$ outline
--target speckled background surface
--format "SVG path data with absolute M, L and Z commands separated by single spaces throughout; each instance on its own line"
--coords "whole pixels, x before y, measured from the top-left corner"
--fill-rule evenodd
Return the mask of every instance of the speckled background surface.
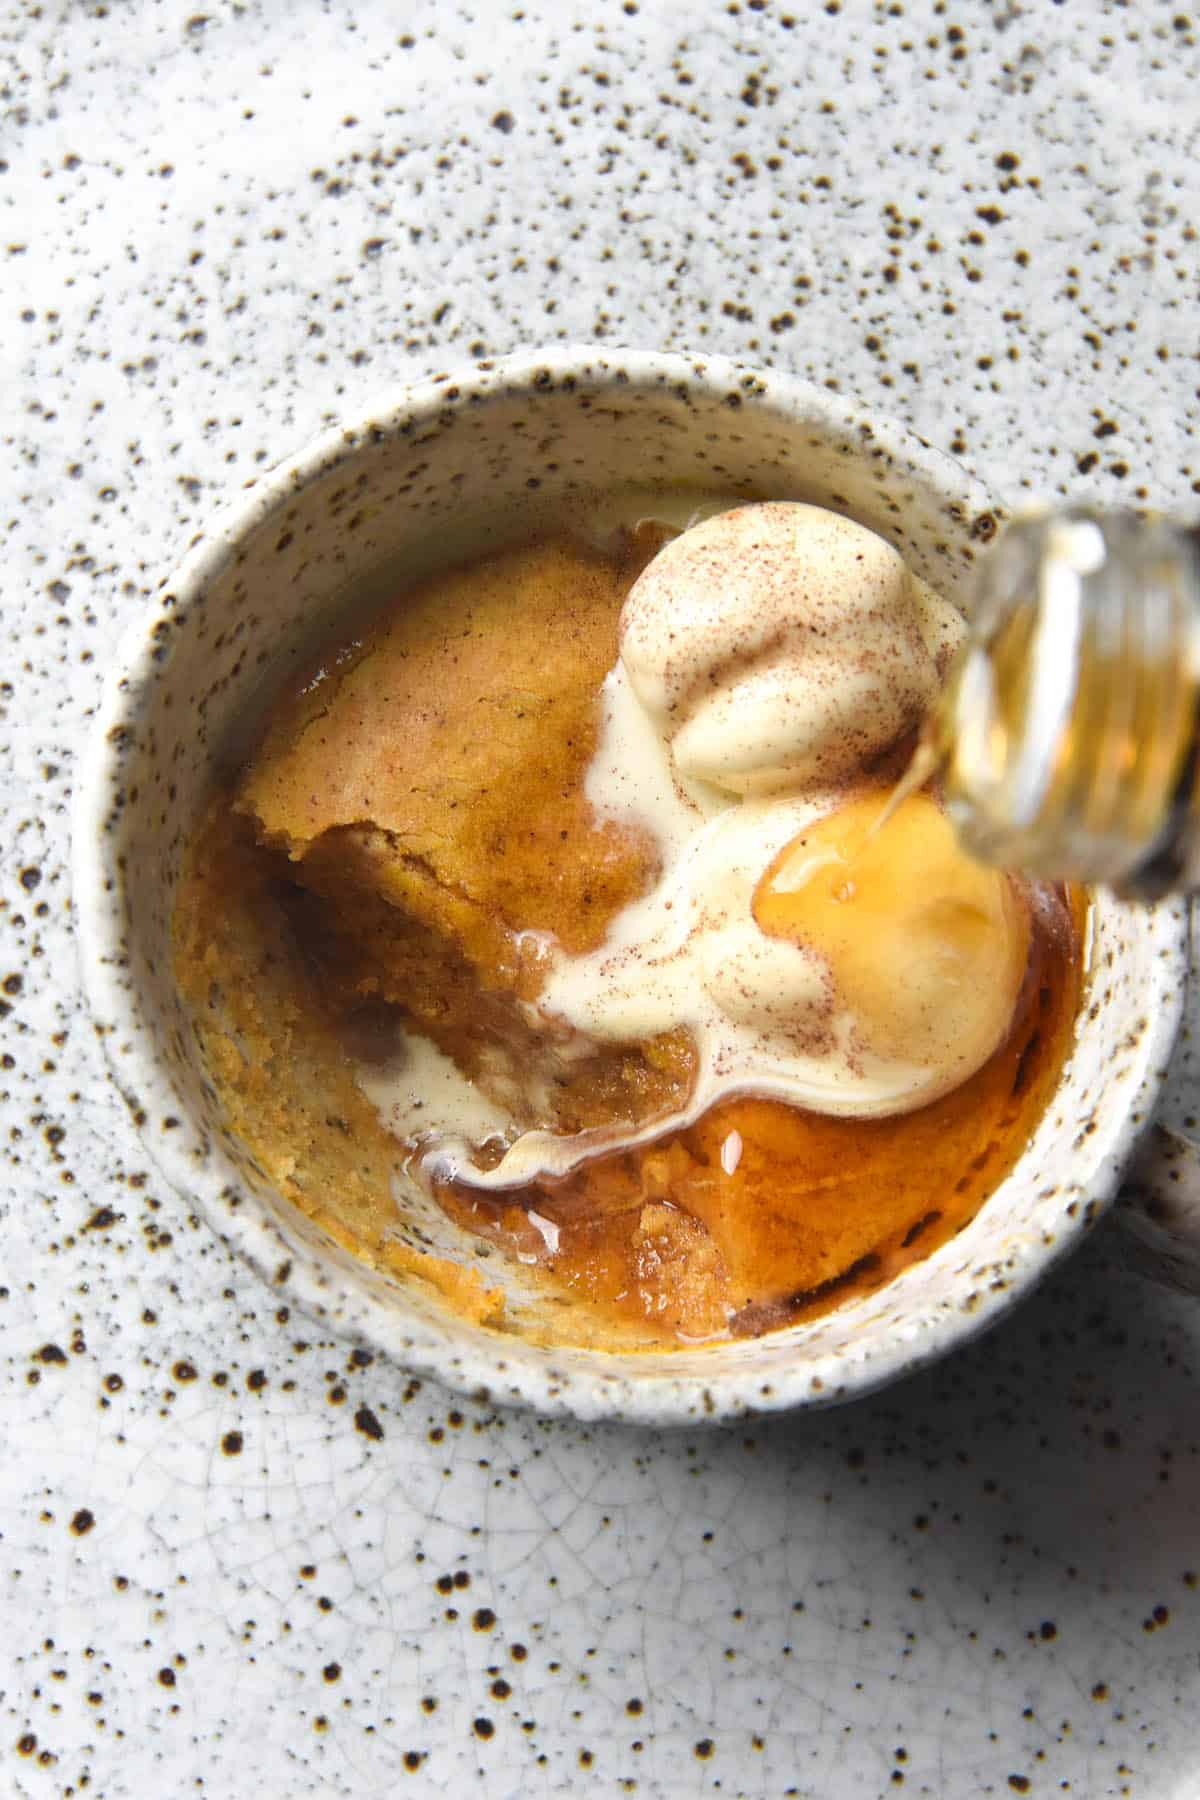
M 0 1386 L 0 1790 L 15 1795 L 274 1797 L 597 1793 L 849 1796 L 1059 1794 L 1181 1800 L 1200 1791 L 1200 1311 L 1124 1274 L 1109 1230 L 998 1334 L 934 1372 L 848 1411 L 689 1438 L 581 1428 L 477 1411 L 378 1363 L 362 1367 L 278 1304 L 153 1177 L 105 1079 L 77 993 L 66 868 L 68 803 L 83 730 L 118 633 L 200 525 L 258 469 L 393 381 L 537 341 L 577 339 L 726 352 L 837 383 L 952 448 L 1011 499 L 1024 487 L 1197 504 L 1197 17 L 1169 4 L 829 0 L 563 4 L 229 4 L 0 4 L 0 595 L 2 599 Z

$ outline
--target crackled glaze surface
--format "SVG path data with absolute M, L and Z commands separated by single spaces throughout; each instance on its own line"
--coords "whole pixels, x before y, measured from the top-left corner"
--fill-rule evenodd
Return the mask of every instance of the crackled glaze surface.
M 195 534 L 267 464 L 391 385 L 534 342 L 609 340 L 730 358 L 839 386 L 963 459 L 1010 501 L 1027 489 L 1193 505 L 1196 16 L 1158 5 L 783 5 L 442 8 L 216 6 L 193 13 L 130 5 L 0 9 L 0 388 L 4 393 L 4 733 L 2 1334 L 6 1447 L 0 1492 L 2 1782 L 13 1794 L 370 1796 L 405 1792 L 724 1794 L 1129 1794 L 1174 1800 L 1200 1782 L 1197 1371 L 1200 1323 L 1191 1305 L 1125 1275 L 1107 1226 L 997 1332 L 883 1396 L 837 1411 L 693 1433 L 551 1422 L 451 1398 L 292 1312 L 160 1179 L 111 1084 L 80 1003 L 68 900 L 68 807 L 105 666 Z

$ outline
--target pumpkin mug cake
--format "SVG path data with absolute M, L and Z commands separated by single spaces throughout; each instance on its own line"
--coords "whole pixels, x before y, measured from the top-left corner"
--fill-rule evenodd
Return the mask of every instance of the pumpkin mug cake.
M 176 966 L 208 1069 L 232 1125 L 284 1195 L 357 1256 L 430 1282 L 455 1309 L 497 1330 L 633 1350 L 756 1336 L 869 1291 L 961 1230 L 1019 1157 L 1062 1073 L 1080 995 L 1084 896 L 976 867 L 957 847 L 935 797 L 918 794 L 881 816 L 958 640 L 962 621 L 875 532 L 826 508 L 665 491 L 575 497 L 528 540 L 402 588 L 362 630 L 324 645 L 267 712 L 256 745 L 207 810 L 189 851 L 175 915 Z M 480 1264 L 436 1255 L 397 1225 L 422 1196 L 538 1281 L 545 1301 L 528 1316 Z

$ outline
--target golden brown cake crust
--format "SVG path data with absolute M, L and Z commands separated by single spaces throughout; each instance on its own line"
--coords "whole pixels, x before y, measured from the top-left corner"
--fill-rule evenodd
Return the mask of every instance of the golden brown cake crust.
M 572 953 L 595 947 L 612 917 L 653 875 L 654 846 L 595 818 L 582 791 L 582 777 L 595 745 L 598 689 L 616 657 L 618 611 L 629 578 L 620 566 L 565 542 L 497 555 L 423 585 L 407 596 L 346 659 L 313 680 L 280 709 L 241 790 L 237 807 L 257 819 L 261 835 L 302 859 L 327 831 L 369 827 L 389 840 L 389 896 L 425 916 L 432 904 L 423 884 L 445 889 L 444 907 L 476 908 L 511 928 L 551 933 Z

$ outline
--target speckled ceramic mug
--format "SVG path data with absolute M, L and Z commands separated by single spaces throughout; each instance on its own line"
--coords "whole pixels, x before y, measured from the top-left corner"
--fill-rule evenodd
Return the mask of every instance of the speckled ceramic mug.
M 171 915 L 182 853 L 218 768 L 235 754 L 248 721 L 322 630 L 405 579 L 518 533 L 563 495 L 638 483 L 804 499 L 850 514 L 890 539 L 919 574 L 959 601 L 977 548 L 997 529 L 991 497 L 949 457 L 825 390 L 713 359 L 564 348 L 477 366 L 402 390 L 269 473 L 191 549 L 128 644 L 104 697 L 76 806 L 75 895 L 85 982 L 113 1075 L 158 1168 L 278 1289 L 334 1330 L 476 1396 L 577 1415 L 669 1423 L 847 1400 L 915 1369 L 991 1323 L 1079 1240 L 1115 1193 L 1123 1166 L 1152 1111 L 1175 1036 L 1186 969 L 1184 909 L 1133 910 L 1102 894 L 1094 906 L 1089 979 L 1075 1048 L 1054 1100 L 1014 1170 L 960 1236 L 877 1291 L 828 1315 L 758 1339 L 639 1355 L 546 1347 L 471 1325 L 448 1311 L 419 1283 L 381 1276 L 333 1246 L 270 1189 L 224 1126 L 172 976 Z M 479 1252 L 445 1220 L 422 1220 L 448 1254 Z

